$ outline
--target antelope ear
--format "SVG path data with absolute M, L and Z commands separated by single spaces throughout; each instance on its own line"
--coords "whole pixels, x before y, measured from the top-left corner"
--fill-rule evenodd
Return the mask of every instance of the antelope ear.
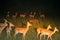
M 56 26 L 55 29 L 57 29 Z
M 55 26 L 55 28 L 59 33 L 59 31 Z

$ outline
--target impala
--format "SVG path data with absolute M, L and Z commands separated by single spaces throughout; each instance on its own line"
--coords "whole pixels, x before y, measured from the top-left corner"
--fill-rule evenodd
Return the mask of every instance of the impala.
M 35 11 L 33 15 L 31 11 L 31 14 L 29 16 L 30 18 L 34 18 L 34 17 L 36 13 L 35 14 Z
M 7 21 L 4 19 L 5 22 L 4 23 L 0 23 L 0 36 L 1 34 L 4 29 L 4 27 L 5 29 L 7 25 L 8 27 Z
M 32 20 L 28 20 L 32 23 L 38 24 L 39 22 L 39 20 L 35 19 L 30 19 Z
M 31 25 L 28 21 L 27 24 L 27 28 L 17 28 L 19 27 L 15 28 L 15 32 L 14 37 L 19 33 L 22 33 L 23 35 L 23 39 L 25 40 L 25 36 L 28 30 L 29 30 L 29 26 L 32 26 L 32 23 Z
M 42 18 L 45 18 L 45 15 L 44 14 L 40 14 L 41 19 Z
M 45 29 L 40 32 L 42 32 L 40 36 L 40 40 L 41 40 L 41 36 L 43 35 L 47 35 L 48 36 L 47 40 L 48 40 L 49 37 L 51 40 L 52 40 L 52 35 L 57 31 L 58 33 L 59 30 L 55 27 L 54 31 L 48 30 Z
M 10 31 L 12 30 L 12 27 L 14 27 L 14 24 L 10 22 L 5 19 L 4 19 L 7 23 L 8 25 L 6 29 L 7 35 L 7 39 L 10 35 Z
M 13 26 L 14 28 L 14 23 L 13 25 L 10 21 L 9 24 L 9 25 L 6 30 L 7 34 L 7 39 L 10 35 L 10 33 L 12 29 Z
M 11 16 L 14 18 L 18 17 L 17 16 L 17 12 L 13 15 Z
M 40 13 L 40 17 L 43 21 L 45 19 L 45 15 L 42 13 L 41 15 Z
M 20 14 L 20 17 L 23 18 L 26 16 L 26 13 L 22 14 Z
M 45 28 L 39 28 L 41 27 L 37 28 L 37 38 L 39 34 L 42 33 Z M 46 30 L 52 29 L 51 28 L 51 26 L 49 24 L 47 28 Z M 42 32 L 41 33 L 41 31 L 42 31 Z M 44 36 L 45 38 L 45 35 Z

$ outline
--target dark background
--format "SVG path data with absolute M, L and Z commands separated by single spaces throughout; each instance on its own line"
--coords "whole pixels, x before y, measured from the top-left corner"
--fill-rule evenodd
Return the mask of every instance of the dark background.
M 34 11 L 38 12 L 36 11 L 40 12 L 44 12 L 46 14 L 52 16 L 50 15 L 59 17 L 60 15 L 59 16 L 60 10 L 60 6 L 59 8 L 60 3 L 59 0 L 0 0 L 0 14 L 3 14 L 8 11 L 14 11 L 12 12 L 18 11 L 16 12 L 27 11 L 25 12 L 30 11 Z

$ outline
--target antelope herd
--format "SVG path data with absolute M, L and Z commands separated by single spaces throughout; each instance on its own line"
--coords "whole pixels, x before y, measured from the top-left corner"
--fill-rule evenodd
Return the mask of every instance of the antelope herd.
M 23 36 L 23 38 L 25 40 L 25 37 L 31 25 L 32 26 L 33 24 L 32 24 L 33 22 L 36 22 L 37 23 L 39 22 L 39 20 L 34 19 L 34 17 L 36 13 L 35 13 L 32 15 L 32 11 L 31 14 L 29 16 L 31 18 L 31 20 L 27 21 L 26 28 L 16 27 L 16 28 L 14 28 L 14 37 L 16 37 L 17 34 L 19 33 L 22 33 Z M 44 39 L 47 34 L 48 37 L 47 37 L 47 40 L 48 40 L 48 39 L 50 37 L 51 40 L 52 40 L 52 36 L 57 31 L 57 32 L 59 31 L 55 26 L 54 31 L 49 30 L 52 29 L 52 28 L 50 24 L 47 26 L 47 28 L 43 28 L 43 27 L 37 27 L 37 39 L 39 34 L 40 34 L 40 40 L 41 40 L 41 37 L 44 36 Z M 4 30 L 4 28 L 6 28 L 6 32 L 7 32 L 7 37 L 9 37 L 10 36 L 10 33 L 12 29 L 12 27 L 15 27 L 15 25 L 12 22 L 9 22 L 7 19 L 4 19 L 5 22 L 4 23 L 0 23 L 0 34 L 2 33 L 3 30 Z M 24 14 L 20 14 L 20 17 L 23 18 L 27 15 L 25 13 Z M 41 18 L 45 18 L 45 15 L 43 14 L 40 15 Z M 17 16 L 17 13 L 15 15 L 13 15 L 13 18 L 15 18 Z M 11 16 L 9 15 L 9 11 L 7 17 Z M 32 22 L 32 23 L 31 22 Z

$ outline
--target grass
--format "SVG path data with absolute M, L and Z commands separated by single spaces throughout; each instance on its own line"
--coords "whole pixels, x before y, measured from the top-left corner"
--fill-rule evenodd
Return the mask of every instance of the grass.
M 25 40 L 39 40 L 41 38 L 38 37 L 37 39 L 37 31 L 34 29 L 38 27 L 42 27 L 46 28 L 48 25 L 49 23 L 51 25 L 53 29 L 51 30 L 54 30 L 55 25 L 59 30 L 59 32 L 56 32 L 52 37 L 53 40 L 60 40 L 60 26 L 59 28 L 60 24 L 60 21 L 55 20 L 55 22 L 53 19 L 49 19 L 47 18 L 43 21 L 40 19 L 39 18 L 40 23 L 38 24 L 34 24 L 34 22 L 32 28 L 31 26 L 27 33 L 25 37 Z M 30 19 L 26 18 L 22 18 L 24 19 L 20 18 L 15 19 L 11 18 L 5 18 L 14 24 L 16 28 L 17 27 L 26 27 L 26 22 Z M 11 31 L 11 36 L 7 38 L 6 34 L 6 30 L 5 28 L 1 35 L 0 40 L 22 40 L 23 38 L 22 39 L 22 34 L 17 34 L 15 38 L 14 37 L 14 30 Z M 42 40 L 47 40 L 45 39 L 47 38 L 43 39 L 43 38 L 42 36 Z M 23 24 L 23 25 L 22 26 L 22 24 Z M 49 40 L 50 40 L 50 39 L 49 38 Z

